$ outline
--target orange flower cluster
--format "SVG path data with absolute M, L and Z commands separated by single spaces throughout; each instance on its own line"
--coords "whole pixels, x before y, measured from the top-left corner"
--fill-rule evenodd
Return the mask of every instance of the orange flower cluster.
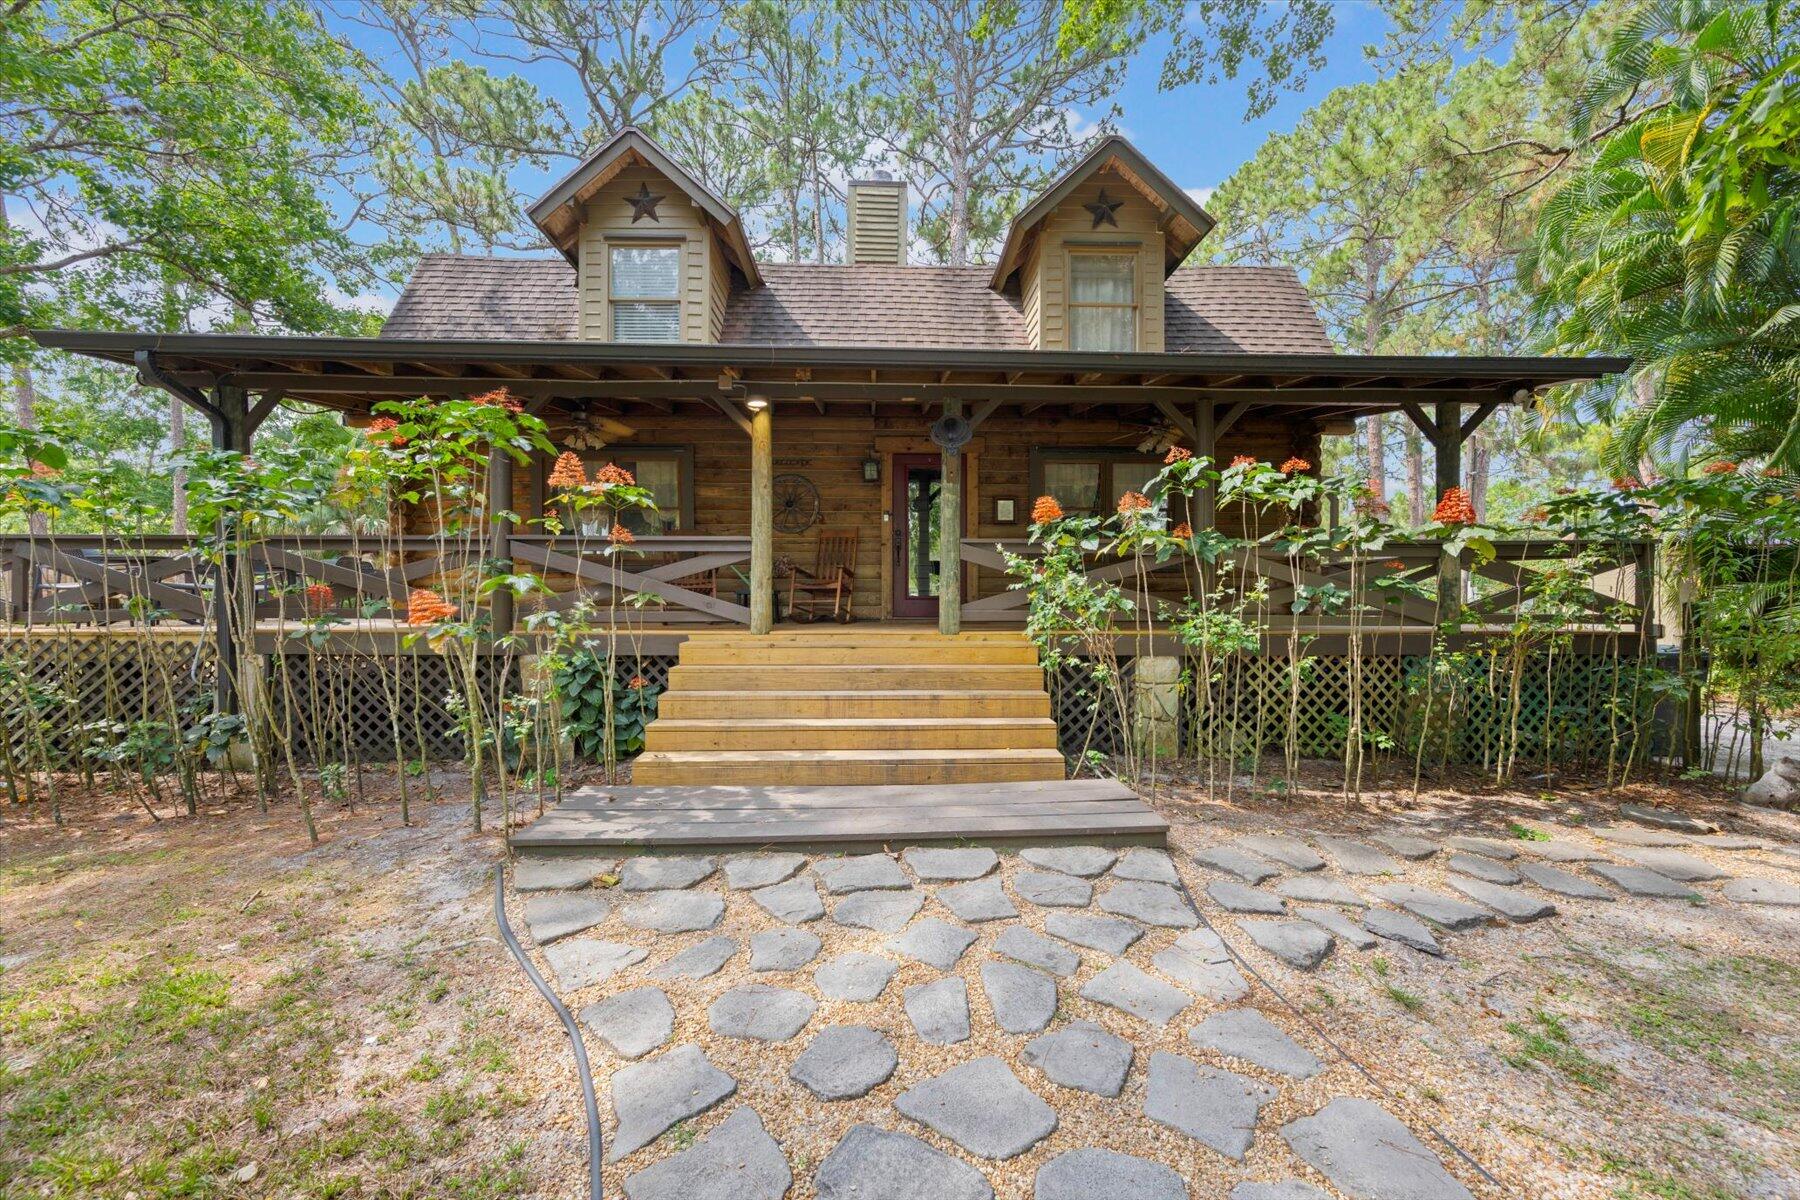
M 1771 465 L 1763 468 L 1760 474 L 1766 477 L 1779 477 L 1782 473 L 1781 467 Z
M 55 479 L 61 477 L 62 472 L 43 463 L 35 460 L 30 463 L 31 474 L 38 479 Z
M 407 439 L 394 432 L 400 424 L 394 417 L 376 417 L 365 429 L 365 436 L 372 442 L 384 444 L 397 448 L 406 444 Z
M 411 590 L 408 597 L 406 623 L 415 626 L 430 625 L 456 616 L 456 607 L 448 602 L 438 593 L 430 589 L 418 588 Z
M 315 614 L 320 614 L 329 610 L 336 602 L 335 594 L 330 584 L 320 583 L 312 583 L 305 588 L 306 611 Z
M 1433 519 L 1436 523 L 1448 525 L 1470 525 L 1476 522 L 1477 516 L 1466 490 L 1461 487 L 1451 487 L 1445 491 L 1434 511 Z
M 1282 472 L 1287 474 L 1300 473 L 1306 473 L 1312 469 L 1312 464 L 1306 460 L 1297 456 L 1294 456 L 1283 462 L 1278 469 Z
M 1255 465 L 1257 461 L 1253 456 L 1243 454 L 1239 454 L 1233 458 L 1230 465 L 1232 468 L 1245 467 Z
M 1407 565 L 1403 560 L 1397 559 L 1389 559 L 1380 564 L 1390 569 L 1397 571 L 1406 569 Z
M 572 451 L 565 451 L 558 456 L 546 480 L 551 487 L 564 491 L 575 490 L 586 486 L 587 482 L 585 468 L 579 455 Z
M 1148 497 L 1141 493 L 1133 491 L 1126 491 L 1121 496 L 1118 502 L 1117 509 L 1119 515 L 1129 517 L 1152 508 L 1152 503 Z
M 1033 524 L 1046 524 L 1063 518 L 1065 514 L 1057 500 L 1052 495 L 1042 495 L 1034 503 L 1031 515 Z
M 1391 506 L 1387 501 L 1376 495 L 1370 493 L 1358 501 L 1359 505 L 1373 517 L 1380 519 L 1389 516 L 1392 510 Z
M 617 485 L 633 486 L 636 482 L 632 472 L 613 463 L 607 463 L 595 474 L 593 482 L 597 486 L 601 488 Z
M 1194 532 L 1190 524 L 1186 522 L 1182 522 L 1174 527 L 1171 531 L 1171 536 L 1176 539 L 1184 541 L 1193 540 Z
M 1193 457 L 1191 451 L 1179 446 L 1172 446 L 1168 451 L 1164 461 L 1165 465 L 1171 465 L 1178 462 L 1188 460 Z
M 1623 476 L 1614 478 L 1611 483 L 1614 490 L 1623 493 L 1630 493 L 1641 489 L 1644 485 L 1636 476 Z
M 1527 522 L 1538 524 L 1548 521 L 1549 515 L 1547 508 L 1540 506 L 1529 510 L 1524 514 L 1524 518 Z
M 511 394 L 505 386 L 491 391 L 470 397 L 471 402 L 476 404 L 497 406 L 510 413 L 517 414 L 523 411 L 523 403 Z
M 629 680 L 627 686 L 628 690 L 641 690 L 648 687 L 648 682 L 640 675 L 634 675 Z
M 627 545 L 634 543 L 636 539 L 629 529 L 622 525 L 615 523 L 611 528 L 607 536 L 614 544 Z
M 1717 476 L 1736 473 L 1740 464 L 1727 460 L 1718 460 L 1706 464 L 1702 469 L 1704 474 Z

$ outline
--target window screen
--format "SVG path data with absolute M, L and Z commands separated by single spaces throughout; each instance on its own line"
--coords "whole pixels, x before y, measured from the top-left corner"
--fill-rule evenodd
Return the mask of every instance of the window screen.
M 614 246 L 610 248 L 609 271 L 612 340 L 628 342 L 673 342 L 681 340 L 680 281 L 681 250 L 680 246 Z
M 1069 323 L 1070 349 L 1085 351 L 1129 351 L 1135 348 L 1136 313 L 1135 294 L 1135 255 L 1078 252 L 1070 254 Z

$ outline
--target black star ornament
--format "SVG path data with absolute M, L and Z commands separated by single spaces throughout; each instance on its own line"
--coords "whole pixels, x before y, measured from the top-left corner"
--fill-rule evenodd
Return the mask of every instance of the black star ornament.
M 1093 217 L 1093 228 L 1098 229 L 1103 223 L 1117 228 L 1116 210 L 1122 206 L 1123 201 L 1110 200 L 1104 188 L 1102 188 L 1095 202 L 1083 206 Z
M 626 198 L 632 209 L 632 224 L 647 217 L 653 221 L 661 222 L 655 207 L 667 196 L 651 194 L 646 183 L 640 183 L 640 191 L 635 195 Z

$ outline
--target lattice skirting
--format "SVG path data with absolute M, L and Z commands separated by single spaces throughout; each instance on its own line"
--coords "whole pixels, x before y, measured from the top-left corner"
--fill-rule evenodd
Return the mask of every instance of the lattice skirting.
M 30 638 L 0 641 L 0 713 L 4 716 L 5 750 L 20 767 L 66 769 L 79 765 L 86 748 L 116 744 L 134 723 L 147 722 L 176 727 L 186 724 L 195 710 L 209 707 L 214 681 L 212 645 L 203 639 L 62 637 L 38 633 Z
M 270 656 L 266 684 L 273 721 L 292 742 L 294 757 L 306 761 L 343 761 L 351 757 L 367 762 L 461 759 L 466 750 L 451 699 L 461 691 L 456 665 L 439 655 L 319 655 L 283 654 Z M 483 657 L 476 660 L 476 683 L 483 693 L 486 712 L 498 712 L 499 690 L 516 695 L 522 686 L 518 660 Z

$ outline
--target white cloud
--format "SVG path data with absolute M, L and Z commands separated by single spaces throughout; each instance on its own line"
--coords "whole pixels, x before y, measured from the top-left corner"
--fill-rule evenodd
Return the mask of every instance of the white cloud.
M 1182 190 L 1196 203 L 1204 207 L 1210 200 L 1217 188 L 1213 187 L 1190 187 Z

